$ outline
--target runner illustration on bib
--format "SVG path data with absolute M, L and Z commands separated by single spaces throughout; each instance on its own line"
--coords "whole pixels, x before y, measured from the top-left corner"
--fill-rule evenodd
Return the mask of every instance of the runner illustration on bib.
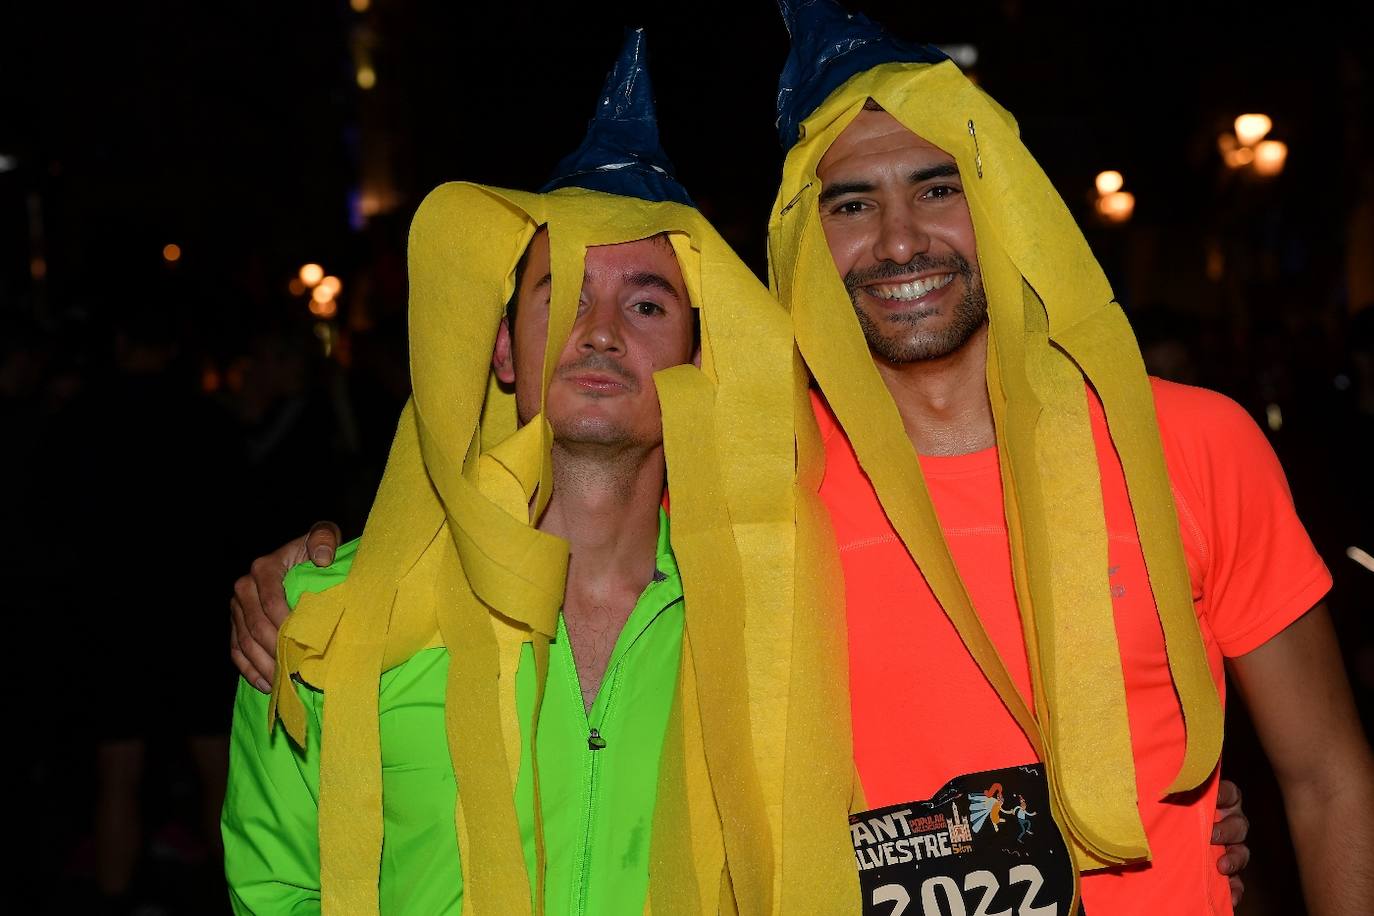
M 948 782 L 930 799 L 870 810 L 850 815 L 850 829 L 866 916 L 1069 916 L 1074 894 L 1074 874 L 1067 846 L 1051 814 L 1043 764 L 1033 764 L 963 775 Z

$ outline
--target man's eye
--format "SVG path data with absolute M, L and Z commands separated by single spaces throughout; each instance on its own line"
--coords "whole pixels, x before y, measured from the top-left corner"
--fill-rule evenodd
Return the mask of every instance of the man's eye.
M 638 314 L 646 316 L 665 313 L 663 307 L 658 303 L 651 301 L 642 301 L 634 304 L 633 308 Z
M 860 200 L 848 200 L 838 204 L 833 208 L 832 212 L 836 214 L 847 215 L 853 215 L 863 212 L 866 208 L 866 204 Z
M 959 187 L 950 185 L 938 185 L 927 190 L 926 196 L 935 199 L 944 199 L 958 194 L 962 191 Z

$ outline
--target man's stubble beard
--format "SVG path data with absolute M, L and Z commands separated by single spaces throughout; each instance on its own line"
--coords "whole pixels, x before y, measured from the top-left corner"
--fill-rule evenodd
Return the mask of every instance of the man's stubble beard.
M 845 286 L 869 347 L 874 354 L 893 364 L 905 364 L 938 359 L 955 352 L 964 346 L 987 320 L 987 303 L 985 291 L 966 259 L 956 253 L 946 258 L 936 259 L 919 255 L 906 265 L 881 264 L 863 271 L 851 271 L 844 279 Z M 942 269 L 958 274 L 963 283 L 964 294 L 956 304 L 945 327 L 913 336 L 886 334 L 861 306 L 859 299 L 863 285 L 887 278 L 895 279 L 916 273 Z M 917 326 L 932 319 L 929 314 L 899 314 L 889 318 L 892 323 Z

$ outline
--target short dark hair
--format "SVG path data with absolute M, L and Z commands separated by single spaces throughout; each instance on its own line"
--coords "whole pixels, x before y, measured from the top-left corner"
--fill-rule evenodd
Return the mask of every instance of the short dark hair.
M 547 227 L 541 224 L 536 230 L 517 262 L 514 272 L 514 285 L 512 293 L 505 307 L 505 314 L 513 339 L 521 284 L 524 275 L 535 236 Z

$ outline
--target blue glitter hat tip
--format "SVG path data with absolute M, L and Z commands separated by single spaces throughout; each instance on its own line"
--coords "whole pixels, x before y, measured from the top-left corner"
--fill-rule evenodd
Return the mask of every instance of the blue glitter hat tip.
M 629 30 L 617 61 L 608 76 L 583 142 L 575 151 L 559 162 L 552 177 L 539 191 L 546 192 L 565 187 L 577 187 L 655 202 L 669 201 L 695 206 L 686 190 L 674 177 L 672 165 L 660 143 L 651 84 L 648 73 L 643 29 Z
M 779 0 L 779 7 L 791 39 L 791 47 L 780 78 L 777 102 L 777 125 L 783 149 L 790 149 L 799 139 L 800 126 L 833 92 L 854 75 L 884 63 L 897 62 L 939 63 L 950 58 L 935 46 L 910 43 L 895 38 L 862 14 L 850 13 L 834 0 Z

